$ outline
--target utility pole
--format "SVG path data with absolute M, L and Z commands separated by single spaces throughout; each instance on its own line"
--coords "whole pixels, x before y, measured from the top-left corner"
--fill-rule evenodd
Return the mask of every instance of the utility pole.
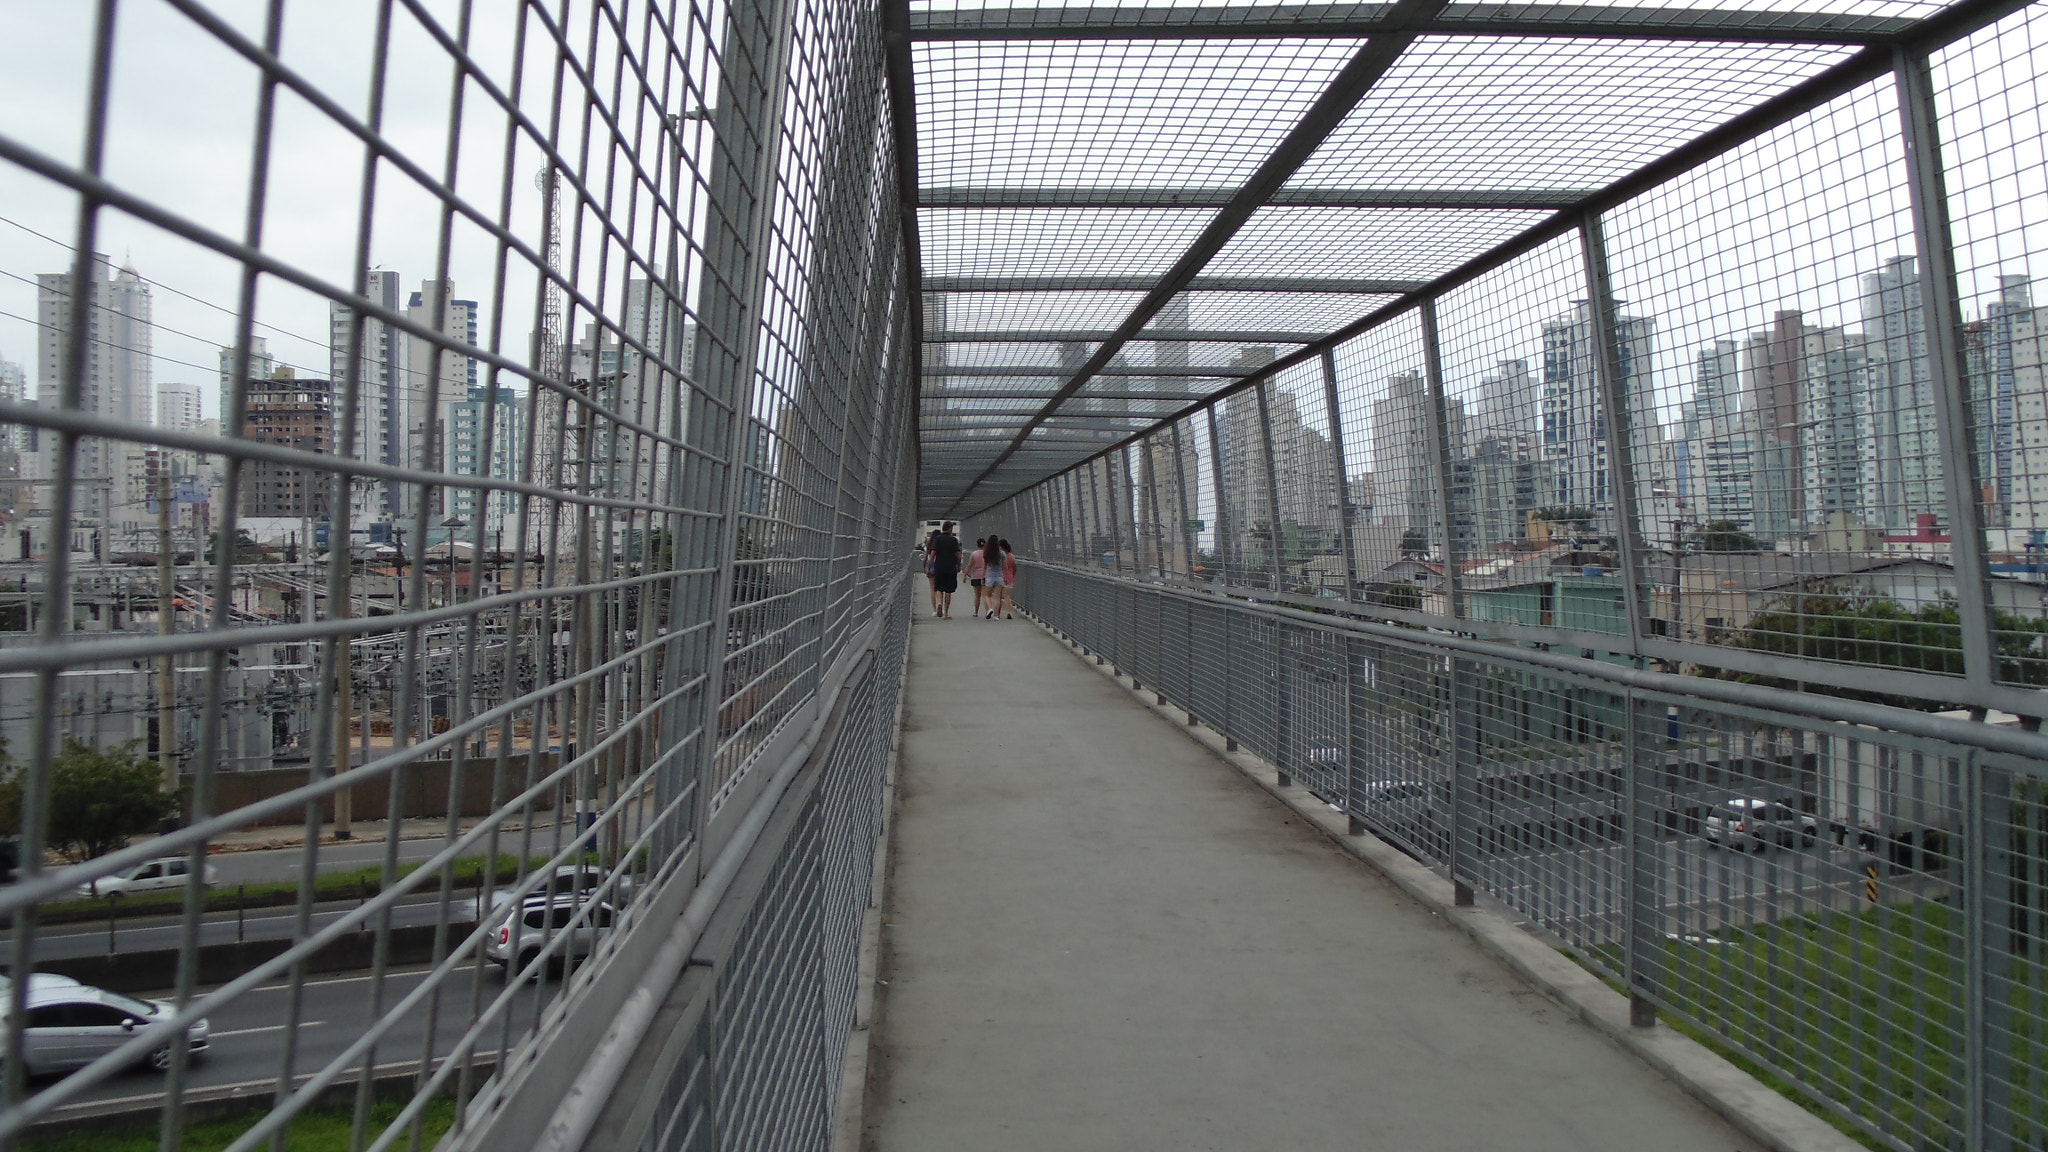
M 345 634 L 338 638 L 337 676 L 338 681 L 335 699 L 333 775 L 340 776 L 350 769 L 350 722 L 354 712 L 352 693 L 351 638 Z M 352 784 L 338 789 L 332 794 L 336 839 L 352 839 Z M 351 615 L 352 556 L 346 563 L 342 594 L 336 603 L 330 605 L 330 618 L 345 619 Z M 335 533 L 330 530 L 330 549 L 346 545 L 334 539 Z M 364 740 L 368 740 L 368 716 L 366 711 L 363 716 Z
M 160 636 L 172 636 L 175 631 L 175 586 L 171 524 L 171 486 L 165 459 L 159 453 L 157 486 L 158 590 L 158 628 Z M 175 749 L 175 718 L 176 708 L 174 656 L 167 652 L 160 659 L 158 683 L 158 747 L 163 789 L 167 793 L 174 793 L 179 786 Z

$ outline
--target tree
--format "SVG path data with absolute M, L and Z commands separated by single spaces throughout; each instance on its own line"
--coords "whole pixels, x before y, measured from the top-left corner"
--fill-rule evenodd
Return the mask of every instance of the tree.
M 1893 600 L 1822 588 L 1786 596 L 1772 603 L 1731 640 L 1732 646 L 1839 663 L 1889 667 L 1956 676 L 1963 674 L 1962 631 L 1957 603 L 1949 595 L 1911 610 Z M 1994 652 L 2000 680 L 2007 684 L 2048 685 L 2048 621 L 1994 609 Z M 1807 691 L 1919 710 L 1945 710 L 1951 702 L 1894 696 L 1867 690 L 1808 684 Z M 1786 680 L 1704 668 L 1701 674 L 1790 688 Z
M 267 559 L 267 554 L 247 529 L 237 529 L 232 550 L 234 562 L 240 563 L 261 562 Z M 205 559 L 210 563 L 218 563 L 220 547 L 220 532 L 209 534 Z
M 77 863 L 123 848 L 131 835 L 155 829 L 162 819 L 178 814 L 180 797 L 162 791 L 159 764 L 138 754 L 136 740 L 102 751 L 68 738 L 51 764 L 48 802 L 47 843 Z
M 1426 532 L 1418 528 L 1410 528 L 1404 532 L 1399 545 L 1399 552 L 1404 557 L 1418 557 L 1428 552 L 1428 541 Z
M 1736 521 L 1720 520 L 1708 524 L 1700 537 L 1702 551 L 1710 553 L 1753 553 L 1760 551 L 1760 545 L 1754 536 L 1742 531 Z
M 1423 605 L 1421 592 L 1413 584 L 1404 582 L 1390 582 L 1369 584 L 1365 592 L 1365 599 L 1368 604 L 1408 610 L 1420 610 Z

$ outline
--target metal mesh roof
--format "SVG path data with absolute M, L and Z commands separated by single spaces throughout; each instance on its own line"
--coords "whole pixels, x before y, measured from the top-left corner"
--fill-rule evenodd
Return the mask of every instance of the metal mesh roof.
M 896 68 L 908 74 L 914 106 L 915 208 L 923 277 L 922 506 L 926 515 L 967 515 L 1349 335 L 1382 308 L 1456 277 L 1586 208 L 1652 165 L 1667 164 L 1739 120 L 1915 35 L 1966 4 L 1736 0 L 1661 4 L 1227 3 L 919 3 L 900 9 Z

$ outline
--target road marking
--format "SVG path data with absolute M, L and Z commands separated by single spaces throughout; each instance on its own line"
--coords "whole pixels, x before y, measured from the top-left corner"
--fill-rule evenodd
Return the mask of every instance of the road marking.
M 240 1036 L 281 1031 L 290 1026 L 283 1024 L 266 1026 L 254 1027 L 223 1031 L 213 1031 L 209 1033 L 210 1040 L 233 1036 Z M 321 1020 L 300 1021 L 297 1027 L 308 1028 L 326 1025 L 327 1021 Z

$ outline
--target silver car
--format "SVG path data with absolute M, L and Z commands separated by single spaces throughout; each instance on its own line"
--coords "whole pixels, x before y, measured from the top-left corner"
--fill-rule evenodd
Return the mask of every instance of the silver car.
M 505 907 L 495 911 L 496 922 L 486 938 L 484 950 L 487 957 L 500 965 L 507 979 L 529 967 L 546 946 L 552 945 L 551 962 L 557 964 L 587 956 L 594 948 L 600 931 L 611 928 L 615 912 L 610 904 L 564 894 L 553 897 L 533 896 L 523 901 L 516 911 Z
M 1725 801 L 1710 811 L 1702 820 L 1702 834 L 1708 842 L 1738 850 L 1751 849 L 1760 852 L 1773 843 L 1785 846 L 1797 844 L 1812 846 L 1818 838 L 1818 824 L 1814 817 L 1782 803 L 1752 798 L 1738 798 Z
M 98 1060 L 128 1042 L 140 1030 L 173 1013 L 173 1006 L 167 1002 L 143 1000 L 85 985 L 73 979 L 52 974 L 32 975 L 26 997 L 27 1021 L 23 1033 L 24 1068 L 29 1076 L 43 1076 L 79 1068 Z M 189 1051 L 196 1056 L 209 1048 L 209 1025 L 203 1018 L 187 1026 L 185 1036 Z M 146 1061 L 159 1071 L 169 1069 L 173 1053 L 169 1042 L 149 1051 Z
M 99 878 L 77 888 L 77 895 L 85 897 L 103 897 L 166 890 L 179 890 L 185 886 L 189 873 L 189 861 L 185 856 L 153 859 L 133 866 L 123 871 Z M 218 869 L 209 863 L 203 866 L 202 879 L 208 889 L 219 885 Z

